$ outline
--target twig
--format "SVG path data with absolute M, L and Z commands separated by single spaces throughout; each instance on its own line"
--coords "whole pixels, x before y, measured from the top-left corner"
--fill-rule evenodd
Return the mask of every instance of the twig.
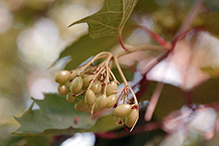
M 183 23 L 178 31 L 175 36 L 175 37 L 182 33 L 183 32 L 185 32 L 189 27 L 194 20 L 198 14 L 203 5 L 203 4 L 205 0 L 196 0 L 196 1 L 191 9 L 189 13 L 185 19 Z
M 156 106 L 160 95 L 164 85 L 164 83 L 160 82 L 159 82 L 156 87 L 155 91 L 154 91 L 152 96 L 151 99 L 151 100 L 147 109 L 145 113 L 145 118 L 144 116 L 145 121 L 150 121 L 151 119 Z
M 178 41 L 185 37 L 187 35 L 195 32 L 201 30 L 200 26 L 199 28 L 198 26 L 197 28 L 186 31 L 185 32 L 180 34 L 174 38 L 172 42 L 172 47 L 171 49 L 172 51 Z
M 119 39 L 121 46 L 124 50 L 128 52 L 129 50 L 124 46 L 124 42 L 123 42 L 121 30 L 118 30 L 119 35 Z
M 150 30 L 146 27 L 145 26 L 141 26 L 146 32 L 150 34 L 151 37 L 167 50 L 170 50 L 172 47 L 171 43 L 166 42 L 163 38 L 154 32 Z

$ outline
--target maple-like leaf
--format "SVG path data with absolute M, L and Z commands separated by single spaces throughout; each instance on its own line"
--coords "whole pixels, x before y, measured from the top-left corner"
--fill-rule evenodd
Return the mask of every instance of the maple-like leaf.
M 71 24 L 70 26 L 80 23 L 88 23 L 89 27 L 89 33 L 91 38 L 98 38 L 104 36 L 114 35 L 118 35 L 118 30 L 122 30 L 125 24 L 133 10 L 138 0 L 105 0 L 105 2 L 102 8 L 96 13 L 90 16 L 84 18 Z

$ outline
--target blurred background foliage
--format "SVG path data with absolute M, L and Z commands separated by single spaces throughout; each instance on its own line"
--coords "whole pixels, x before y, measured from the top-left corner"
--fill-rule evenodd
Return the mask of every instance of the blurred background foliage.
M 118 36 L 113 36 L 96 39 L 92 39 L 89 37 L 87 24 L 78 24 L 67 29 L 68 25 L 75 21 L 92 14 L 99 10 L 103 4 L 105 0 L 1 0 L 0 5 L 0 102 L 0 145 L 15 146 L 22 146 L 27 145 L 31 146 L 38 145 L 58 145 L 68 137 L 60 138 L 49 137 L 36 137 L 14 136 L 10 134 L 18 129 L 19 125 L 12 116 L 18 117 L 26 111 L 32 103 L 31 97 L 38 99 L 43 99 L 43 93 L 56 92 L 57 85 L 54 81 L 53 77 L 56 72 L 62 69 L 73 69 L 89 57 L 103 50 L 110 50 L 114 52 L 118 52 L 122 50 L 119 44 Z M 141 18 L 147 22 L 146 26 L 160 35 L 167 41 L 171 41 L 194 3 L 194 0 L 139 0 L 130 19 L 123 30 L 123 36 L 126 43 L 135 46 L 142 45 L 148 43 L 156 43 L 144 32 L 140 28 L 136 28 L 135 19 Z M 202 69 L 211 74 L 213 78 L 204 84 L 194 89 L 193 96 L 196 103 L 210 103 L 219 99 L 219 84 L 218 79 L 219 67 L 217 59 L 213 61 L 215 67 L 204 66 Z M 109 140 L 97 138 L 96 145 L 115 145 L 116 142 L 119 145 L 144 145 L 146 146 L 159 145 L 164 137 L 164 132 L 160 130 L 150 132 L 146 132 L 131 136 L 114 140 Z M 183 106 L 183 94 L 181 90 L 166 84 L 156 110 L 154 120 L 161 119 L 174 110 L 179 109 Z M 211 29 L 217 39 L 219 35 L 218 31 L 219 25 L 218 21 L 219 2 L 216 0 L 206 0 L 205 5 L 206 9 L 216 13 L 210 17 L 208 26 L 215 26 Z M 217 143 L 216 134 L 212 141 L 196 140 L 192 143 L 187 145 L 213 145 Z M 142 100 L 149 100 L 155 86 L 155 82 L 151 82 Z M 214 51 L 217 55 L 219 53 L 218 45 Z M 182 96 L 182 98 L 174 98 L 175 95 Z M 145 123 L 141 117 L 140 124 Z M 127 72 L 131 79 L 133 75 Z M 35 104 L 33 108 L 39 108 Z M 199 16 L 202 18 L 207 16 Z

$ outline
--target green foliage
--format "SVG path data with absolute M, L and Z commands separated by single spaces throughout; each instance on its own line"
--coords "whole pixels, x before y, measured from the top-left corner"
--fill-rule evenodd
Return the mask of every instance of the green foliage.
M 47 137 L 39 136 L 25 136 L 25 140 L 27 141 L 27 146 L 40 146 L 38 145 L 43 146 L 48 146 L 49 144 L 48 138 Z
M 137 4 L 136 5 L 135 9 L 139 11 L 142 11 L 148 13 L 152 13 L 158 10 L 160 7 L 155 0 L 149 0 L 151 1 L 147 0 L 149 1 L 141 0 L 139 0 Z
M 75 22 L 70 25 L 71 26 L 75 24 L 82 23 L 88 23 L 89 27 L 89 33 L 91 38 L 97 38 L 105 36 L 114 35 L 118 35 L 118 30 L 122 30 L 126 22 L 133 10 L 138 0 L 105 0 L 105 2 L 103 6 L 99 11 L 92 15 Z
M 65 97 L 55 94 L 45 94 L 45 99 L 41 100 L 33 99 L 34 102 L 28 110 L 20 117 L 15 118 L 20 125 L 20 128 L 12 134 L 26 136 L 23 138 L 27 141 L 27 145 L 49 145 L 48 138 L 41 136 L 54 135 L 61 135 L 68 134 L 72 135 L 78 132 L 105 132 L 115 130 L 124 126 L 122 124 L 115 125 L 118 119 L 110 115 L 101 116 L 100 118 L 92 120 L 91 124 L 89 124 L 90 117 L 90 113 L 76 111 L 73 104 L 66 101 Z M 161 11 L 162 8 L 167 9 L 153 0 L 149 1 L 140 0 L 137 5 L 138 0 L 105 0 L 103 7 L 96 13 L 73 23 L 70 26 L 80 23 L 87 23 L 89 26 L 89 34 L 83 36 L 67 48 L 60 54 L 59 59 L 68 56 L 72 57 L 72 61 L 68 63 L 65 69 L 70 70 L 74 69 L 80 65 L 86 59 L 102 51 L 109 51 L 116 45 L 119 43 L 119 31 L 123 32 L 123 38 L 124 40 L 132 33 L 135 28 L 128 20 L 133 11 L 154 14 L 158 12 L 161 18 L 164 18 L 164 11 Z M 202 104 L 214 102 L 218 100 L 219 91 L 218 90 L 219 84 L 218 73 L 218 69 L 206 68 L 203 70 L 209 73 L 214 78 L 195 88 L 187 93 L 176 87 L 169 85 L 165 85 L 163 89 L 155 110 L 155 119 L 160 121 L 173 111 L 181 108 L 185 103 L 186 94 L 191 93 L 194 102 Z M 217 36 L 219 35 L 219 12 L 203 12 L 198 15 L 192 27 L 200 27 Z M 177 19 L 177 23 L 168 29 L 164 27 L 165 31 L 162 31 L 162 36 L 170 36 L 170 39 L 178 29 L 183 21 L 182 19 L 186 13 L 180 9 L 176 14 L 175 11 L 171 11 L 171 16 L 174 15 L 173 20 Z M 147 88 L 145 93 L 139 101 L 149 100 L 154 92 L 157 82 L 150 82 Z M 133 78 L 133 73 L 130 67 L 123 67 L 123 70 L 126 77 L 130 82 Z M 128 145 L 136 145 L 139 141 L 139 137 L 143 141 L 146 136 L 149 140 L 150 135 L 145 133 L 142 135 L 139 134 L 132 144 Z M 120 82 L 123 82 L 117 70 L 113 70 L 113 71 Z M 32 17 L 33 10 L 27 9 L 32 13 L 28 13 L 24 19 Z M 34 110 L 32 108 L 35 103 L 40 107 Z M 78 122 L 74 122 L 76 116 L 78 118 Z M 155 23 L 158 23 L 158 18 L 155 18 Z M 161 22 L 164 23 L 166 19 L 162 19 Z M 140 121 L 146 122 L 141 117 Z M 17 140 L 21 140 L 20 136 Z M 177 15 L 182 13 L 184 15 Z
M 85 129 L 81 131 L 84 132 L 93 132 L 97 133 L 109 131 L 118 129 L 119 128 L 123 127 L 123 125 L 116 125 L 114 124 L 118 121 L 117 120 L 114 116 L 110 115 L 105 115 L 107 116 L 103 116 L 98 120 L 97 121 L 94 126 L 89 129 Z
M 86 36 L 81 37 L 78 41 L 74 43 L 70 46 L 65 49 L 60 55 L 59 59 L 67 56 L 71 56 L 72 59 L 71 62 L 69 62 L 65 68 L 66 69 L 70 70 L 75 68 L 77 67 L 84 61 L 88 58 L 102 51 L 110 50 L 112 46 L 119 42 L 118 36 L 103 37 L 98 39 L 93 39 L 88 35 L 84 35 Z
M 19 129 L 15 132 L 12 134 L 21 135 L 50 135 L 73 134 L 79 132 L 83 132 L 92 131 L 101 132 L 110 130 L 115 129 L 122 126 L 121 125 L 117 126 L 113 125 L 116 121 L 116 120 L 112 115 L 106 116 L 104 116 L 98 120 L 92 120 L 91 124 L 89 124 L 90 114 L 88 113 L 83 112 L 79 112 L 75 110 L 73 104 L 66 102 L 65 98 L 59 95 L 55 94 L 45 94 L 45 99 L 43 100 L 39 100 L 33 99 L 36 104 L 41 108 L 39 109 L 33 110 L 32 108 L 33 104 L 20 118 L 15 118 L 19 123 L 21 125 Z M 78 118 L 78 122 L 74 123 L 74 119 L 76 117 Z
M 68 47 L 62 52 L 61 53 L 58 60 L 64 57 L 69 56 L 70 56 L 72 60 L 66 65 L 65 69 L 70 70 L 71 70 L 77 67 L 83 62 L 90 57 L 97 54 L 102 51 L 109 51 L 114 46 L 119 43 L 119 37 L 117 36 L 107 36 L 96 39 L 92 39 L 89 35 L 85 35 Z M 127 24 L 124 28 L 124 38 L 127 38 L 134 29 L 135 29 L 131 23 L 127 23 Z
M 29 110 L 24 113 L 22 117 L 16 118 L 16 119 L 19 123 L 21 126 L 15 134 L 17 134 L 26 133 L 28 136 L 28 133 L 33 133 L 38 134 L 43 132 L 44 130 L 49 129 L 65 129 L 71 126 L 75 128 L 86 128 L 90 127 L 94 124 L 94 120 L 89 126 L 89 121 L 88 123 L 90 117 L 88 113 L 81 113 L 75 110 L 73 104 L 66 102 L 65 98 L 56 94 L 45 94 L 45 99 L 43 100 L 39 100 L 33 99 L 34 101 L 40 108 L 39 110 L 32 110 L 32 105 L 29 109 Z M 74 123 L 74 118 L 78 116 L 78 124 Z
M 128 81 L 132 81 L 134 75 L 133 72 L 130 67 L 123 65 L 121 65 L 123 72 L 127 80 Z M 119 74 L 118 70 L 115 68 L 113 68 L 112 71 L 115 75 L 116 76 L 118 81 L 121 83 L 122 83 L 122 79 L 120 75 Z
M 115 44 L 119 43 L 118 31 L 119 29 L 122 31 L 124 27 L 124 39 L 125 38 L 133 31 L 134 27 L 129 23 L 127 23 L 127 27 L 125 27 L 124 26 L 134 8 L 137 2 L 137 0 L 106 0 L 105 4 L 104 5 L 101 10 L 94 14 L 71 24 L 70 26 L 79 23 L 87 22 L 89 26 L 89 34 L 82 37 L 78 40 L 68 47 L 60 54 L 59 59 L 70 55 L 72 60 L 69 62 L 65 68 L 71 70 L 69 69 L 75 68 L 79 65 L 85 60 L 91 56 L 96 54 L 102 51 L 107 51 L 111 49 Z

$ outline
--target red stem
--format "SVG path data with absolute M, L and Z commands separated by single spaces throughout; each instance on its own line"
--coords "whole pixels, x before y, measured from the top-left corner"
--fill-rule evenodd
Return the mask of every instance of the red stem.
M 118 31 L 119 35 L 119 40 L 122 47 L 125 51 L 130 51 L 124 46 L 124 42 L 123 42 L 121 30 Z
M 186 93 L 185 91 L 185 96 L 186 104 L 187 106 L 194 110 L 194 104 L 192 100 L 192 91 L 187 91 Z
M 171 49 L 172 51 L 178 41 L 185 37 L 187 35 L 193 33 L 197 31 L 199 31 L 203 28 L 198 27 L 197 28 L 185 31 L 186 32 L 182 33 L 175 37 L 172 41 L 172 47 Z
M 165 48 L 167 48 L 169 51 L 171 44 L 167 42 L 160 36 L 154 32 L 150 30 L 146 27 L 144 26 L 140 26 L 148 33 L 149 33 L 152 38 L 156 41 L 158 42 L 156 43 L 158 43 Z

